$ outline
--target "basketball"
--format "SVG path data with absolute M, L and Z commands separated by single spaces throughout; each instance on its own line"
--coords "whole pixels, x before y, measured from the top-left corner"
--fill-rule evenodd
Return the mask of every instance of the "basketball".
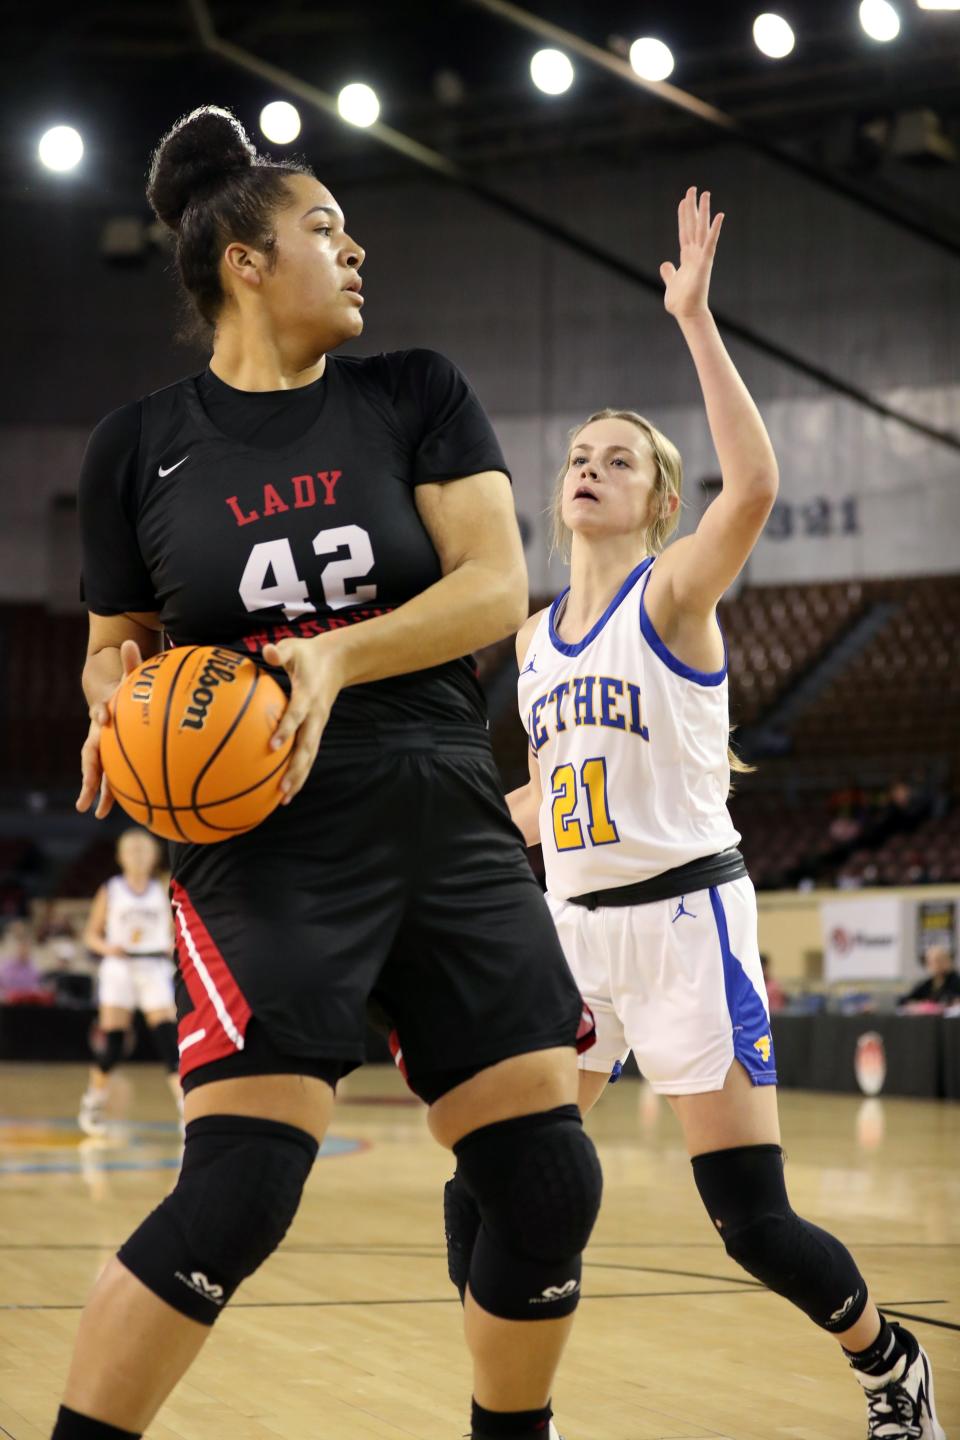
M 282 800 L 281 781 L 289 760 L 292 740 L 281 750 L 271 750 L 270 741 L 287 701 L 277 681 L 252 660 L 223 647 L 196 646 L 166 651 L 142 663 L 126 677 L 109 703 L 111 722 L 101 733 L 100 751 L 103 768 L 115 798 L 131 818 L 163 838 L 177 842 L 216 843 L 256 827 Z

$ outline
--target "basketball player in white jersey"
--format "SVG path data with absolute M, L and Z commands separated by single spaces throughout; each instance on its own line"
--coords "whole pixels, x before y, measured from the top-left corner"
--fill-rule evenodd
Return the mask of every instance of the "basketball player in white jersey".
M 105 1113 L 111 1074 L 119 1062 L 136 1010 L 142 1010 L 158 1055 L 167 1070 L 169 1084 L 178 1106 L 182 1108 L 178 1071 L 178 1054 L 172 956 L 174 940 L 170 905 L 166 889 L 156 876 L 161 850 L 153 835 L 138 827 L 122 833 L 116 851 L 121 873 L 108 880 L 95 894 L 84 935 L 85 946 L 103 957 L 99 969 L 99 1023 L 104 1035 L 104 1050 L 91 1069 L 88 1088 L 81 1101 L 78 1123 L 89 1136 L 106 1134 Z
M 786 1195 L 777 1111 L 775 1059 L 757 941 L 756 902 L 726 805 L 730 779 L 726 655 L 715 607 L 748 558 L 775 501 L 779 471 L 765 426 L 721 340 L 708 308 L 709 281 L 723 216 L 710 220 L 709 195 L 690 190 L 679 207 L 680 265 L 664 264 L 665 306 L 679 324 L 695 364 L 723 477 L 723 487 L 693 534 L 664 547 L 678 521 L 682 462 L 673 444 L 632 411 L 601 411 L 576 429 L 559 483 L 555 513 L 559 540 L 570 547 L 570 585 L 548 609 L 530 618 L 518 636 L 519 704 L 530 742 L 530 783 L 507 797 L 514 819 L 530 845 L 541 840 L 551 909 L 571 968 L 597 1021 L 597 1044 L 581 1055 L 580 1109 L 591 1109 L 632 1048 L 652 1089 L 667 1097 L 684 1131 L 695 1183 L 727 1252 L 757 1279 L 792 1302 L 839 1341 L 867 1396 L 871 1438 L 941 1440 L 928 1359 L 911 1333 L 882 1319 L 850 1254 L 838 1240 L 794 1214 Z M 475 1223 L 456 1175 L 445 1195 L 451 1278 L 461 1281 Z

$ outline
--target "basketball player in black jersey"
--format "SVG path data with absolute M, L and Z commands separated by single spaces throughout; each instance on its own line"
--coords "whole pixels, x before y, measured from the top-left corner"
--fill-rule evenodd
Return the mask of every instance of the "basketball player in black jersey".
M 502 454 L 476 397 L 451 362 L 426 350 L 341 360 L 331 352 L 361 331 L 361 247 L 348 236 L 338 203 L 306 167 L 258 158 L 232 115 L 207 106 L 175 125 L 154 156 L 148 194 L 159 217 L 176 233 L 180 276 L 214 337 L 210 368 L 110 414 L 91 435 L 79 491 L 90 643 L 83 681 L 91 716 L 78 806 L 104 816 L 113 803 L 98 760 L 107 701 L 124 672 L 165 644 L 215 643 L 261 659 L 291 691 L 277 739 L 297 732 L 285 803 L 256 830 L 213 846 L 173 845 L 172 888 L 177 934 L 179 1039 L 187 1125 L 179 1184 L 107 1265 L 82 1320 L 55 1440 L 125 1440 L 141 1434 L 197 1353 L 231 1293 L 273 1252 L 289 1226 L 332 1110 L 336 1080 L 362 1061 L 367 1003 L 390 1016 L 435 1138 L 453 1149 L 483 1221 L 470 1263 L 465 1322 L 474 1362 L 473 1437 L 548 1437 L 552 1378 L 573 1319 L 583 1250 L 600 1204 L 600 1169 L 577 1112 L 576 1045 L 591 1039 L 575 986 L 499 790 L 480 691 L 465 653 L 516 630 L 527 605 L 523 559 Z

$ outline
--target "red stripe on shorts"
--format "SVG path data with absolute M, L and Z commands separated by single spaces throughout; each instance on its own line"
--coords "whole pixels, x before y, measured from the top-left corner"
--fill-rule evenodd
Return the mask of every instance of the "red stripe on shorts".
M 596 1031 L 596 1022 L 592 1011 L 587 1004 L 583 1001 L 581 1014 L 576 1039 L 576 1049 L 578 1054 L 582 1054 L 596 1043 L 597 1036 Z
M 180 1067 L 181 1077 L 200 1066 L 236 1053 L 243 1048 L 244 1037 L 251 1014 L 250 1008 L 226 962 L 184 888 L 174 881 L 172 895 L 176 925 L 176 942 L 179 970 L 195 1008 L 179 1021 Z

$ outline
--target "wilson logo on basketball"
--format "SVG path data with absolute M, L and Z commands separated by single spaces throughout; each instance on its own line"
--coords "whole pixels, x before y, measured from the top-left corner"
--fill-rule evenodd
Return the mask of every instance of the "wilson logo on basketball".
M 228 650 L 215 649 L 200 674 L 180 723 L 180 728 L 202 730 L 206 722 L 209 709 L 218 685 L 235 681 L 237 668 L 243 664 L 243 657 Z
M 154 690 L 154 682 L 158 673 L 171 652 L 163 652 L 155 658 L 146 662 L 139 667 L 136 680 L 132 687 L 131 697 L 134 702 L 145 706 L 149 704 Z

